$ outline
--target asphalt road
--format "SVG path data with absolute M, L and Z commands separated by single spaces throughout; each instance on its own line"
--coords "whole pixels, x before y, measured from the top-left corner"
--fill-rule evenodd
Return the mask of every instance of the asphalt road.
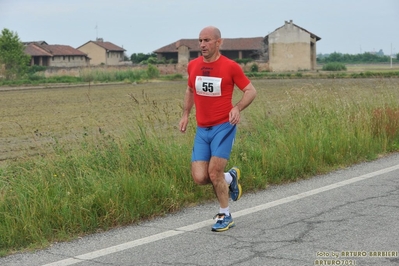
M 271 265 L 275 266 L 284 265 L 399 265 L 399 154 L 395 154 L 372 162 L 357 165 L 328 174 L 290 184 L 275 186 L 254 194 L 244 194 L 239 201 L 231 203 L 231 209 L 237 226 L 225 232 L 219 233 L 211 232 L 212 218 L 218 210 L 218 205 L 214 203 L 187 209 L 178 213 L 137 225 L 117 229 L 85 237 L 69 243 L 58 243 L 47 249 L 38 252 L 17 254 L 0 259 L 0 266 L 72 265 L 87 266 L 116 265 L 120 266 L 141 265 Z

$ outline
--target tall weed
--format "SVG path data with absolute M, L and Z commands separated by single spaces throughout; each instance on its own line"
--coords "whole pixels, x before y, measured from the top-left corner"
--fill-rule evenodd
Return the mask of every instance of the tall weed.
M 0 168 L 0 252 L 4 254 L 12 250 L 45 246 L 54 241 L 67 240 L 77 236 L 135 222 L 178 210 L 186 206 L 214 199 L 212 188 L 195 185 L 190 176 L 189 166 L 195 127 L 194 117 L 190 121 L 189 128 L 186 134 L 179 133 L 176 126 L 181 110 L 170 101 L 151 98 L 144 89 L 141 95 L 130 94 L 132 101 L 129 111 L 137 114 L 123 130 L 124 134 L 117 135 L 87 130 L 79 143 L 80 148 L 57 146 L 54 155 L 22 162 L 15 162 L 4 168 Z M 309 81 L 304 83 L 290 80 L 268 81 L 254 81 L 258 96 L 254 103 L 243 113 L 230 163 L 238 166 L 243 170 L 242 184 L 246 192 L 264 188 L 271 184 L 290 182 L 350 165 L 356 162 L 373 159 L 382 154 L 399 150 L 398 92 L 395 80 L 366 81 L 349 83 Z M 278 82 L 280 87 L 274 88 L 273 82 Z

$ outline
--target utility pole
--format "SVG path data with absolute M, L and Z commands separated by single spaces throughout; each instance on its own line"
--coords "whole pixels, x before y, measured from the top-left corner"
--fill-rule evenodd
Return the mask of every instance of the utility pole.
M 391 47 L 390 60 L 390 66 L 392 69 L 392 55 L 393 57 L 392 50 L 392 44 L 391 42 Z

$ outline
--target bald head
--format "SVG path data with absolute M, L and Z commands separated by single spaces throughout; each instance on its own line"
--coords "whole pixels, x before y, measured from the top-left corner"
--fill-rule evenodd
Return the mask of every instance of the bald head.
M 212 62 L 218 59 L 221 55 L 219 51 L 220 47 L 222 43 L 221 34 L 219 29 L 213 26 L 208 26 L 201 30 L 200 34 L 199 35 L 199 44 L 201 52 L 205 62 Z
M 221 33 L 219 29 L 213 26 L 208 26 L 201 30 L 200 35 L 205 34 L 211 35 L 212 37 L 216 39 L 220 39 L 221 37 Z

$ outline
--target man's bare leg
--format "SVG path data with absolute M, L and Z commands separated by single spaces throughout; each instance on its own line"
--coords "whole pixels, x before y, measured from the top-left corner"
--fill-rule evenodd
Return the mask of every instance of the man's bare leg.
M 229 190 L 228 185 L 225 180 L 224 174 L 224 170 L 227 164 L 227 160 L 225 159 L 213 156 L 209 163 L 204 161 L 196 161 L 192 163 L 192 175 L 194 180 L 197 184 L 204 185 L 212 183 L 214 190 L 219 202 L 221 208 L 227 208 L 229 200 Z

